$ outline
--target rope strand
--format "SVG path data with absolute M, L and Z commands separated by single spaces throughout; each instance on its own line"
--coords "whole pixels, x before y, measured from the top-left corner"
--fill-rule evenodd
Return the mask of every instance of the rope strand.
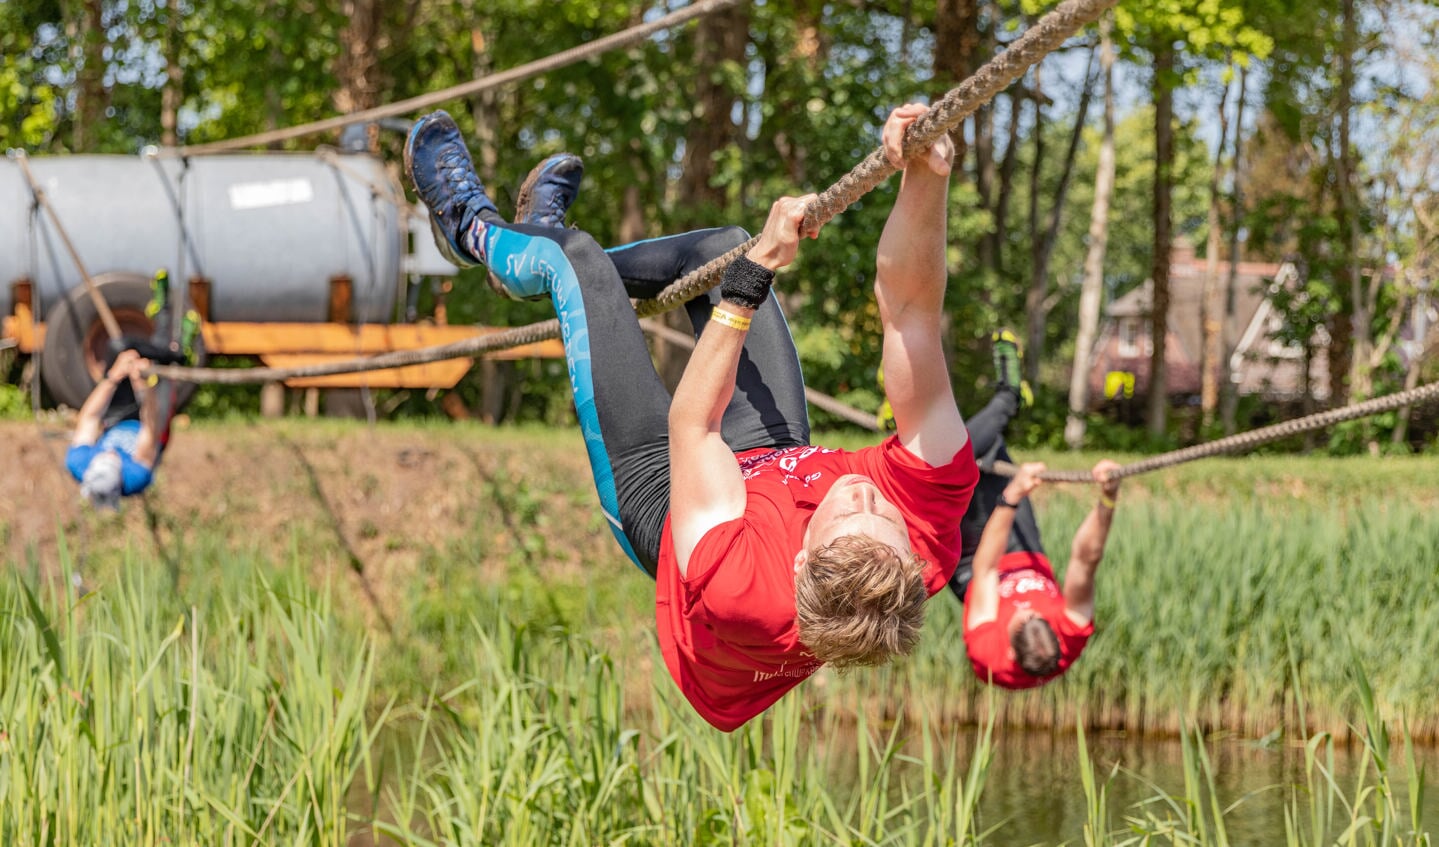
M 1341 422 L 1375 415 L 1407 405 L 1418 405 L 1439 400 L 1439 381 L 1407 390 L 1223 438 L 1210 442 L 1157 455 L 1123 466 L 1114 473 L 1116 477 L 1123 478 L 1223 454 L 1243 452 L 1266 443 L 1309 431 L 1325 428 Z M 1047 470 L 1039 475 L 1039 479 L 1050 482 L 1094 482 L 1089 471 Z M 1018 466 L 1005 462 L 996 462 L 991 470 L 998 475 L 1013 476 L 1018 472 Z
M 648 23 L 642 24 L 506 71 L 386 105 L 292 127 L 231 139 L 170 149 L 162 152 L 169 155 L 188 156 L 217 153 L 267 145 L 345 127 L 354 124 L 403 115 L 476 93 L 527 79 L 642 40 L 653 33 L 676 27 L 693 19 L 721 11 L 737 4 L 740 0 L 701 0 L 691 5 Z

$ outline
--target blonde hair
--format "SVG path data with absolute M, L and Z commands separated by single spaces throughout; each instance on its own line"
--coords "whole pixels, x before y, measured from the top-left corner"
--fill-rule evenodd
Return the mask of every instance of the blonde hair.
M 795 579 L 797 623 L 800 639 L 818 660 L 837 668 L 882 665 L 894 657 L 907 654 L 917 645 L 924 620 L 924 606 L 928 593 L 923 578 L 924 560 L 916 555 L 904 555 L 893 547 L 861 535 L 842 536 L 828 545 L 810 550 L 806 565 L 800 569 Z

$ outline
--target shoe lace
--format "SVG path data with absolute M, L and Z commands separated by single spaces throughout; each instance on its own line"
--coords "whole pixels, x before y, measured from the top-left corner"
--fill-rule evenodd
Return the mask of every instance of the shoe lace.
M 467 154 L 459 150 L 452 149 L 441 154 L 436 161 L 443 178 L 448 183 L 457 200 L 466 200 L 481 188 L 474 177 L 471 163 Z
M 551 196 L 549 202 L 550 211 L 562 213 L 567 210 L 572 200 L 568 191 L 563 188 L 558 188 Z

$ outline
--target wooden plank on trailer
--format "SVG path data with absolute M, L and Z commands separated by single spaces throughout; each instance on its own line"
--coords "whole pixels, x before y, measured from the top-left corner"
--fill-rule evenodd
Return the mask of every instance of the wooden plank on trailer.
M 207 351 L 212 354 L 228 355 L 317 354 L 341 354 L 353 357 L 442 345 L 503 331 L 494 327 L 416 324 L 378 324 L 350 325 L 334 323 L 283 323 L 220 322 L 203 324 L 202 331 Z M 563 358 L 563 346 L 556 338 L 486 354 L 485 358 L 506 359 L 535 358 Z

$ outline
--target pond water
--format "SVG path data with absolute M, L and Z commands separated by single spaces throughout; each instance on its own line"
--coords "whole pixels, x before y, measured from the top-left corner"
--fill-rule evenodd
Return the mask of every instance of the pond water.
M 1081 843 L 1086 812 L 1077 741 L 1073 732 L 1055 734 L 995 729 L 993 757 L 980 803 L 981 831 L 999 827 L 986 843 L 1001 845 Z M 1230 843 L 1237 845 L 1265 845 L 1285 843 L 1285 805 L 1297 794 L 1301 814 L 1308 816 L 1304 747 L 1285 743 L 1263 745 L 1249 739 L 1211 737 L 1206 745 L 1220 805 L 1229 809 L 1223 816 Z M 1126 816 L 1144 817 L 1146 807 L 1161 819 L 1169 812 L 1159 806 L 1139 806 L 1162 792 L 1182 802 L 1185 792 L 1182 743 L 1177 739 L 1149 738 L 1137 739 L 1109 732 L 1086 737 L 1095 769 L 1102 781 L 1117 764 L 1120 769 L 1109 783 L 1110 830 L 1123 828 Z M 1363 754 L 1359 745 L 1335 744 L 1334 774 L 1344 796 L 1351 801 L 1359 792 L 1354 783 Z M 1402 743 L 1391 744 L 1394 789 L 1402 815 L 1407 815 L 1406 761 Z M 1439 799 L 1432 790 L 1422 802 L 1424 830 L 1439 830 Z M 1432 775 L 1439 764 L 1439 750 L 1418 747 L 1415 759 Z M 1341 807 L 1342 828 L 1350 820 Z

